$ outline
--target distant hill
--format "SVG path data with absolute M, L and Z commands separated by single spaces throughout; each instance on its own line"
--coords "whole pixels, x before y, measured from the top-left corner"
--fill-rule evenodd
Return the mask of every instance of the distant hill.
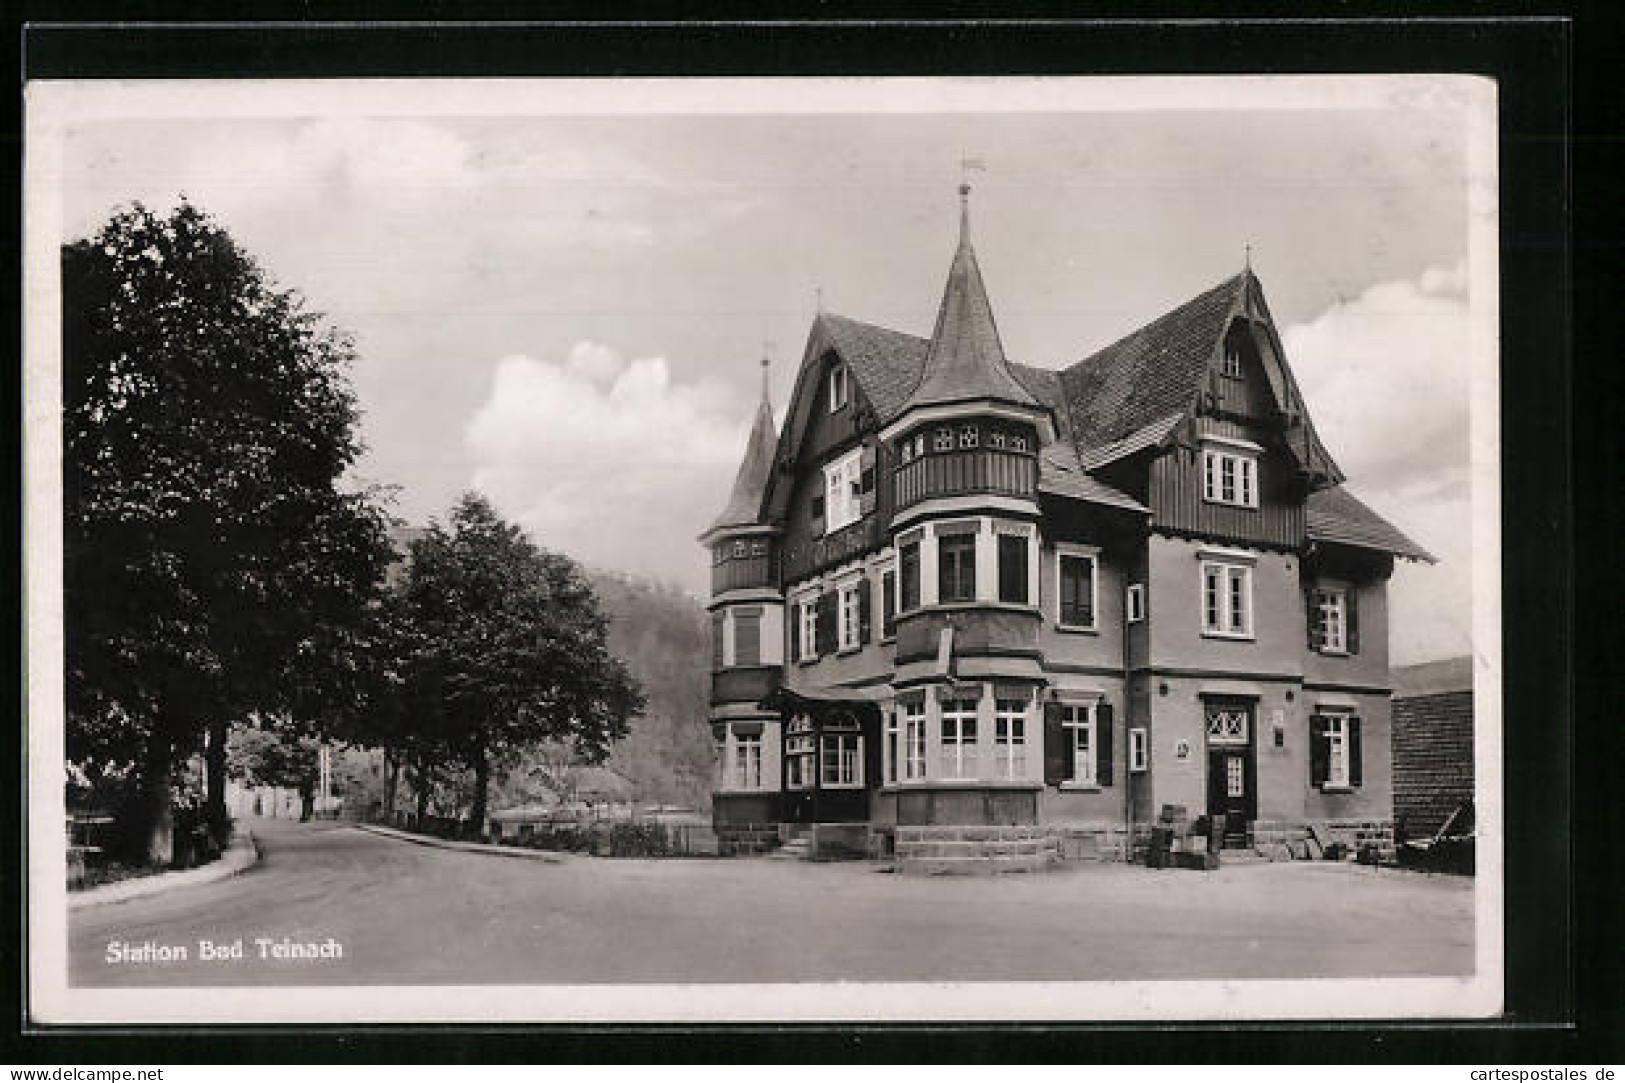
M 635 783 L 639 802 L 681 803 L 708 812 L 713 776 L 713 747 L 708 721 L 709 622 L 701 601 L 673 586 L 622 572 L 588 569 L 588 574 L 610 624 L 610 652 L 623 659 L 641 684 L 648 701 L 644 716 L 632 721 L 630 735 L 616 745 L 607 764 Z

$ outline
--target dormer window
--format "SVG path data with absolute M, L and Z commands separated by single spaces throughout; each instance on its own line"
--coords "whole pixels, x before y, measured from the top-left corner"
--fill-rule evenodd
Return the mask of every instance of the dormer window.
M 829 409 L 831 413 L 835 412 L 846 406 L 849 396 L 849 377 L 847 368 L 843 363 L 838 363 L 830 370 L 829 387 Z
M 1232 338 L 1225 343 L 1224 351 L 1220 365 L 1220 372 L 1222 376 L 1238 379 L 1242 377 L 1242 370 L 1240 344 L 1238 340 Z

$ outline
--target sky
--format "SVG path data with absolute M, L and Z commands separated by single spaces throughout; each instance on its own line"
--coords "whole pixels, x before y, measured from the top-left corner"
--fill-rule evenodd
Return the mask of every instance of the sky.
M 1229 109 L 1188 97 L 1158 106 L 980 111 L 961 94 L 940 109 L 800 111 L 707 114 L 663 110 L 659 101 L 611 114 L 485 104 L 478 86 L 459 99 L 482 108 L 358 109 L 338 83 L 330 93 L 245 109 L 195 100 L 184 110 L 69 119 L 60 130 L 61 235 L 81 237 L 133 199 L 165 209 L 184 196 L 214 216 L 282 283 L 354 338 L 365 453 L 357 479 L 398 486 L 394 513 L 413 523 L 443 515 L 461 491 L 479 488 L 542 543 L 596 566 L 649 574 L 703 594 L 710 564 L 694 539 L 725 502 L 760 388 L 759 358 L 769 353 L 772 401 L 781 415 L 817 305 L 858 319 L 928 335 L 956 239 L 960 160 L 972 156 L 986 167 L 970 174 L 973 237 L 1008 356 L 1052 369 L 1081 358 L 1240 270 L 1248 248 L 1314 419 L 1356 494 L 1442 559 L 1437 566 L 1400 565 L 1391 587 L 1393 661 L 1400 664 L 1467 652 L 1471 625 L 1469 179 L 1466 125 L 1447 95 L 1366 95 L 1344 108 L 1293 108 L 1255 95 Z

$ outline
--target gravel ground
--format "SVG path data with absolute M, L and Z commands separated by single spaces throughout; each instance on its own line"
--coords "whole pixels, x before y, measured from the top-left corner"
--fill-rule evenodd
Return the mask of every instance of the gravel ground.
M 916 878 L 887 873 L 872 863 L 815 864 L 764 860 L 622 860 L 569 857 L 557 864 L 423 847 L 335 824 L 258 820 L 251 825 L 263 853 L 258 867 L 229 881 L 70 914 L 70 982 L 87 986 L 1002 980 L 1225 979 L 1465 975 L 1473 968 L 1472 880 L 1348 864 L 1296 863 L 1235 866 L 1208 873 L 1092 863 L 1054 873 L 986 878 Z M 275 944 L 337 942 L 341 958 L 260 958 L 257 937 Z M 187 960 L 108 962 L 109 945 L 120 941 L 138 950 L 147 943 L 186 948 Z M 209 962 L 199 959 L 198 940 L 243 945 L 243 958 Z

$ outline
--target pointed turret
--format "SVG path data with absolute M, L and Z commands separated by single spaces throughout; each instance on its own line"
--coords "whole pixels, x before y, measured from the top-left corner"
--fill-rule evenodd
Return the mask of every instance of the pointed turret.
M 742 460 L 726 507 L 706 532 L 707 536 L 731 527 L 754 525 L 759 522 L 762 499 L 771 473 L 777 440 L 769 392 L 769 359 L 764 356 L 761 362 L 762 374 L 761 397 Z
M 993 314 L 970 237 L 968 209 L 969 185 L 962 185 L 960 234 L 920 381 L 905 404 L 904 411 L 920 407 L 983 399 L 1036 407 L 1033 397 L 1011 374 L 996 327 Z

